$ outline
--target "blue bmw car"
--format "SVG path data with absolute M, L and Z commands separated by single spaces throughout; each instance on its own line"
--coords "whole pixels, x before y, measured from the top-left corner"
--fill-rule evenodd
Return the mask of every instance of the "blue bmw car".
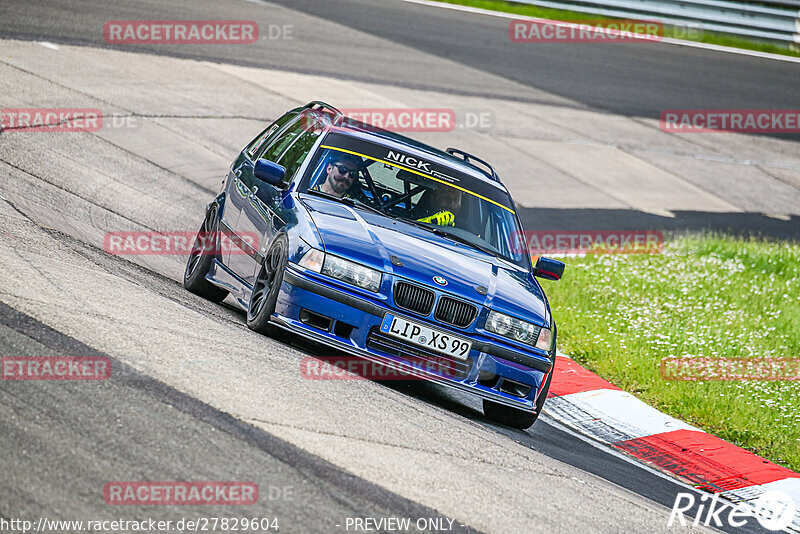
M 556 328 L 546 296 L 536 278 L 559 280 L 565 264 L 543 257 L 532 267 L 514 202 L 490 164 L 455 148 L 442 151 L 400 135 L 351 120 L 326 103 L 312 102 L 280 117 L 245 147 L 233 163 L 218 195 L 209 205 L 185 269 L 184 286 L 191 292 L 218 303 L 230 295 L 246 314 L 247 326 L 266 335 L 278 327 L 344 352 L 479 396 L 487 418 L 522 430 L 531 426 L 544 406 L 555 360 Z M 219 247 L 221 235 L 235 246 Z

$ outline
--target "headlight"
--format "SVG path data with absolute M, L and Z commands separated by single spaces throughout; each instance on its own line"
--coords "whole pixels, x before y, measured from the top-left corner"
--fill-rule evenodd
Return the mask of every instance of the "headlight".
M 543 348 L 537 340 L 537 336 L 541 338 L 540 329 L 543 335 L 546 330 L 549 343 L 549 329 L 542 328 L 537 325 L 503 314 L 491 310 L 487 318 L 485 328 L 489 331 L 504 337 L 530 345 L 534 345 L 538 348 Z M 543 350 L 550 350 L 549 347 Z
M 322 273 L 337 279 L 377 293 L 380 287 L 381 279 L 381 274 L 380 272 L 333 255 L 325 254 L 325 257 L 322 269 Z
M 302 267 L 360 287 L 377 293 L 380 287 L 382 276 L 381 272 L 312 248 L 304 254 L 298 264 Z

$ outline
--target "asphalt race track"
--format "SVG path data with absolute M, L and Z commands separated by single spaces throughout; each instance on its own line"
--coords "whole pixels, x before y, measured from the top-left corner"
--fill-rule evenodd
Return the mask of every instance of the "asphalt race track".
M 252 333 L 232 307 L 205 302 L 182 289 L 183 256 L 112 256 L 102 250 L 105 232 L 121 230 L 195 231 L 230 161 L 246 142 L 283 111 L 317 97 L 345 107 L 393 106 L 452 107 L 458 114 L 485 110 L 492 118 L 491 127 L 415 136 L 433 144 L 495 155 L 501 176 L 519 202 L 526 228 L 727 229 L 796 238 L 800 233 L 800 152 L 792 137 L 712 134 L 697 140 L 659 132 L 657 117 L 663 108 L 799 108 L 800 64 L 664 44 L 639 47 L 555 45 L 519 53 L 507 40 L 507 21 L 397 1 L 330 0 L 267 3 L 225 0 L 193 2 L 3 2 L 0 6 L 0 93 L 3 107 L 97 107 L 121 122 L 95 133 L 0 133 L 0 354 L 21 356 L 104 355 L 113 361 L 112 378 L 101 382 L 0 382 L 0 519 L 177 519 L 215 516 L 278 517 L 282 532 L 345 532 L 347 517 L 409 517 L 449 522 L 454 532 L 664 532 L 677 492 L 693 490 L 581 438 L 544 416 L 527 433 L 488 423 L 474 400 L 428 384 L 304 380 L 298 362 L 322 349 L 280 335 L 274 340 Z M 179 19 L 244 19 L 293 28 L 292 39 L 262 40 L 251 46 L 172 45 L 108 46 L 101 35 L 108 19 Z M 110 506 L 103 501 L 104 483 L 130 480 L 232 480 L 257 482 L 262 493 L 258 505 L 242 507 Z M 757 522 L 729 532 L 761 532 Z M 583 167 L 573 155 L 595 158 Z M 606 171 L 616 178 L 608 182 L 596 177 Z
M 48 39 L 107 47 L 100 30 L 107 20 L 138 17 L 195 19 L 237 17 L 275 25 L 294 24 L 298 40 L 281 43 L 277 40 L 244 49 L 229 46 L 192 49 L 178 45 L 136 45 L 147 52 L 182 56 L 405 86 L 492 97 L 500 95 L 526 101 L 557 103 L 571 100 L 574 104 L 609 110 L 618 114 L 656 118 L 664 108 L 748 108 L 758 104 L 776 109 L 800 107 L 800 93 L 796 90 L 798 63 L 760 60 L 752 57 L 653 43 L 635 47 L 563 45 L 520 47 L 507 39 L 508 19 L 485 17 L 396 1 L 350 0 L 280 0 L 268 3 L 222 0 L 214 2 L 135 0 L 122 7 L 99 0 L 76 3 L 56 0 L 37 2 L 10 0 L 0 7 L 0 33 L 11 38 Z M 468 66 L 521 84 L 514 88 L 481 83 L 480 79 L 457 76 L 458 66 Z M 432 70 L 426 64 L 415 62 L 413 55 L 403 54 L 403 47 L 453 61 L 451 68 Z M 372 54 L 366 54 L 360 46 L 359 32 L 389 42 Z
M 460 96 L 464 114 L 485 112 L 485 98 L 502 98 L 509 109 L 519 102 L 518 109 L 493 117 L 491 129 L 513 137 L 530 138 L 529 123 L 542 122 L 532 133 L 533 139 L 598 144 L 622 154 L 643 158 L 648 165 L 628 182 L 599 185 L 595 175 L 599 165 L 580 150 L 586 169 L 566 168 L 555 163 L 575 159 L 577 154 L 544 146 L 531 147 L 475 145 L 475 152 L 500 154 L 498 170 L 506 183 L 524 173 L 527 187 L 535 175 L 536 196 L 522 201 L 525 228 L 714 230 L 785 237 L 799 236 L 800 166 L 793 134 L 730 136 L 723 134 L 653 134 L 660 112 L 667 109 L 798 108 L 798 62 L 761 58 L 667 44 L 605 45 L 559 44 L 521 45 L 508 42 L 508 20 L 391 0 L 305 0 L 264 4 L 260 1 L 228 0 L 209 2 L 135 0 L 122 6 L 102 1 L 73 2 L 9 0 L 0 5 L 0 34 L 8 37 L 106 47 L 289 71 Z M 108 45 L 101 32 L 106 21 L 120 19 L 224 19 L 235 17 L 259 22 L 263 38 L 253 45 L 178 45 L 160 44 Z M 662 179 L 659 186 L 638 183 L 638 175 L 666 171 L 678 178 L 678 184 Z M 644 188 L 660 199 L 655 205 L 626 197 Z M 685 181 L 723 199 L 723 204 L 695 196 Z M 270 30 L 291 26 L 290 39 L 269 39 Z M 545 107 L 547 112 L 532 118 L 524 108 Z M 257 105 L 247 115 L 269 119 Z M 456 135 L 444 140 L 432 137 L 432 144 L 452 143 Z M 342 108 L 348 95 L 337 95 Z M 669 203 L 676 190 L 685 193 Z M 532 153 L 537 161 L 523 161 Z

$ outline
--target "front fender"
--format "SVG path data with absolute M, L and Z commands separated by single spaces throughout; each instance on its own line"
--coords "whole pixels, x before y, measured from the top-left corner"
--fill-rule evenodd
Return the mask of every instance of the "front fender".
M 286 233 L 289 240 L 289 261 L 295 263 L 299 262 L 303 255 L 311 248 L 316 248 L 320 250 L 324 250 L 324 245 L 321 236 L 308 211 L 304 204 L 292 195 L 287 195 L 285 202 L 290 201 L 293 205 L 293 210 L 296 216 L 294 225 L 287 226 Z
M 216 197 L 206 206 L 205 210 L 206 216 L 215 204 L 218 206 L 218 216 L 220 220 L 221 220 L 225 206 L 226 194 L 223 192 Z

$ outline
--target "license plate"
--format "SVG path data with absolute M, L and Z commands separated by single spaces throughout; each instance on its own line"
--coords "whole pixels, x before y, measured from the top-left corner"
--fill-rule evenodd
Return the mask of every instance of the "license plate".
M 471 341 L 429 327 L 391 314 L 387 312 L 381 326 L 381 331 L 391 336 L 405 340 L 412 344 L 445 354 L 460 360 L 466 360 L 472 345 Z

